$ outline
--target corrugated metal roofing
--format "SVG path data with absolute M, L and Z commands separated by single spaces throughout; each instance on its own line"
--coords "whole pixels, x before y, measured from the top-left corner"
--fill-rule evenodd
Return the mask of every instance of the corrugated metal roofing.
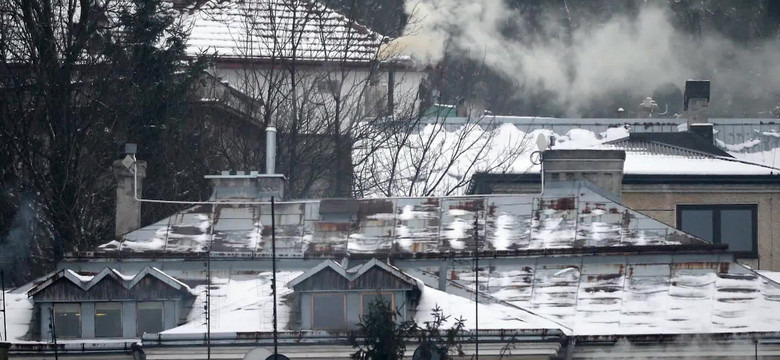
M 562 259 L 521 263 L 488 259 L 480 261 L 480 290 L 494 297 L 560 322 L 579 335 L 712 333 L 759 331 L 777 331 L 780 327 L 780 285 L 766 277 L 724 258 L 720 260 L 662 256 L 626 256 L 628 257 L 597 261 L 590 259 Z M 448 280 L 473 289 L 475 273 L 468 263 L 454 261 L 447 273 Z
M 349 254 L 377 255 L 454 254 L 473 251 L 477 246 L 480 251 L 518 252 L 535 250 L 570 249 L 621 248 L 635 246 L 676 246 L 683 245 L 707 247 L 711 245 L 615 202 L 609 195 L 585 182 L 570 182 L 548 187 L 544 195 L 506 195 L 451 197 L 323 200 L 279 203 L 276 207 L 276 249 L 279 256 L 341 256 Z M 96 251 L 110 253 L 122 250 L 143 254 L 147 252 L 181 254 L 207 251 L 240 256 L 270 254 L 271 210 L 269 205 L 231 205 L 197 206 L 122 236 L 120 240 L 101 245 Z M 474 236 L 478 232 L 479 244 Z

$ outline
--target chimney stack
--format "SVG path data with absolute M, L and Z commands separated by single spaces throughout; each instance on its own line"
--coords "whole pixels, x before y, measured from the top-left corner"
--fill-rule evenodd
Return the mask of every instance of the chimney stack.
M 684 108 L 687 118 L 688 131 L 698 135 L 710 142 L 714 142 L 713 129 L 713 125 L 708 122 L 708 109 L 710 98 L 710 80 L 687 80 L 684 95 Z
M 544 184 L 572 181 L 588 181 L 620 198 L 622 190 L 623 171 L 626 153 L 622 150 L 547 150 L 542 153 Z
M 114 175 L 117 182 L 116 197 L 116 206 L 115 235 L 118 237 L 141 227 L 141 202 L 135 199 L 135 180 L 137 176 L 137 196 L 142 199 L 143 179 L 145 178 L 147 165 L 145 161 L 134 161 L 132 157 L 136 152 L 136 148 L 135 144 L 126 144 L 125 148 L 126 156 L 123 160 L 115 160 L 112 165 Z
M 266 173 L 238 171 L 234 172 L 224 171 L 219 175 L 208 175 L 204 177 L 210 180 L 213 186 L 212 201 L 238 202 L 245 201 L 269 201 L 272 197 L 278 200 L 282 200 L 284 196 L 285 177 L 281 174 L 277 174 L 275 170 L 276 156 L 276 127 L 268 126 L 266 130 Z

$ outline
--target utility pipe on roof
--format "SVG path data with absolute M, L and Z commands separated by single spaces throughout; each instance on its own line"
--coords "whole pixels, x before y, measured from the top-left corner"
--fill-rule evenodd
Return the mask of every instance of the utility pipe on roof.
M 270 175 L 275 173 L 276 149 L 276 137 L 277 131 L 274 126 L 268 126 L 266 129 L 266 174 Z

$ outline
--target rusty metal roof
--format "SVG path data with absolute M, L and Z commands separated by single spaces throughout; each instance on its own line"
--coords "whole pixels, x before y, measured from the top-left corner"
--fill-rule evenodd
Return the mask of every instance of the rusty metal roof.
M 482 252 L 507 252 L 569 250 L 627 249 L 640 247 L 657 248 L 680 246 L 708 249 L 711 245 L 624 206 L 597 188 L 583 182 L 571 182 L 549 187 L 544 194 L 413 198 L 337 199 L 276 203 L 276 247 L 278 256 L 295 257 L 313 256 L 340 257 L 346 255 L 396 255 L 403 258 L 412 255 L 469 253 L 476 249 Z M 271 227 L 270 204 L 255 205 L 234 205 L 196 206 L 155 223 L 124 235 L 119 240 L 106 243 L 90 254 L 115 254 L 120 250 L 128 255 L 150 253 L 187 256 L 210 249 L 215 256 L 263 256 L 270 253 Z
M 667 256 L 626 256 L 608 260 L 589 258 L 574 259 L 560 258 L 555 261 L 542 259 L 525 264 L 514 261 L 486 260 L 480 270 L 480 290 L 494 297 L 564 324 L 579 335 L 711 333 L 774 331 L 780 328 L 780 285 L 769 278 L 727 259 L 701 259 Z M 449 281 L 474 289 L 474 270 L 467 264 L 454 263 L 446 275 Z M 434 266 L 430 271 L 439 269 Z

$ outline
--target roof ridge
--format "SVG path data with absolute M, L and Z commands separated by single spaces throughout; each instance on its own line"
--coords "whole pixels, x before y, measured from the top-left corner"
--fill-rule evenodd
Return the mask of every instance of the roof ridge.
M 69 281 L 86 292 L 109 276 L 117 280 L 125 289 L 130 290 L 148 275 L 152 276 L 172 287 L 176 289 L 192 293 L 191 288 L 185 284 L 156 268 L 151 266 L 146 267 L 129 279 L 115 268 L 106 267 L 88 280 L 86 281 L 81 277 L 86 277 L 71 269 L 62 269 L 50 275 L 43 281 L 32 288 L 27 293 L 30 298 L 61 278 L 65 278 Z

